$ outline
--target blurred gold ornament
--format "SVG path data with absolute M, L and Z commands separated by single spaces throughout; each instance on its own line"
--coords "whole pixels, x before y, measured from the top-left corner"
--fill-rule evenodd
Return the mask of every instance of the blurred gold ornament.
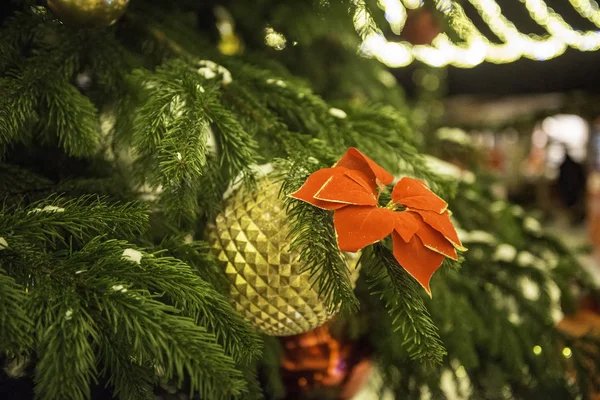
M 66 24 L 84 26 L 94 28 L 105 27 L 113 24 L 119 18 L 123 15 L 128 5 L 129 0 L 48 0 L 48 6 L 54 15 L 59 18 Z
M 242 43 L 239 37 L 235 34 L 231 34 L 226 36 L 222 36 L 218 44 L 218 48 L 220 53 L 224 55 L 235 55 L 241 53 L 243 48 Z
M 230 284 L 230 295 L 237 310 L 258 329 L 267 334 L 277 336 L 286 336 L 302 333 L 320 326 L 333 316 L 333 312 L 328 312 L 308 272 L 301 272 L 304 266 L 297 253 L 290 251 L 289 227 L 283 201 L 278 198 L 280 186 L 266 177 L 259 180 L 255 191 L 239 190 L 226 200 L 224 210 L 217 216 L 215 224 L 208 227 L 208 240 L 213 251 L 224 269 Z M 350 270 L 353 282 L 359 277 L 355 267 Z M 353 259 L 355 265 L 357 257 Z
M 219 32 L 219 36 L 218 48 L 220 53 L 224 55 L 235 55 L 241 53 L 243 50 L 243 43 L 240 37 L 235 33 L 235 22 L 233 17 L 229 11 L 223 6 L 216 6 L 214 9 L 214 13 L 217 20 L 216 26 Z

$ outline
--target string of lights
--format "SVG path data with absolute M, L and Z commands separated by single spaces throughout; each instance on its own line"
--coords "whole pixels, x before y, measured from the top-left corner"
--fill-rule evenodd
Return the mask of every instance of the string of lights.
M 570 3 L 582 17 L 587 19 L 593 23 L 598 27 L 600 27 L 600 13 L 599 6 L 597 2 L 593 0 L 569 0 Z
M 481 33 L 465 13 L 461 5 L 451 0 L 435 0 L 437 8 L 444 15 L 453 31 L 457 34 L 462 42 L 454 43 L 445 32 L 440 33 L 435 37 L 430 45 L 413 45 L 404 41 L 389 41 L 377 27 L 363 0 L 354 0 L 355 9 L 354 24 L 363 41 L 361 50 L 364 55 L 375 58 L 392 68 L 405 66 L 417 60 L 431 66 L 438 67 L 449 65 L 466 68 L 474 67 L 485 61 L 502 64 L 515 61 L 523 57 L 536 60 L 547 60 L 563 54 L 568 47 L 583 51 L 594 51 L 600 49 L 600 31 L 590 31 L 582 32 L 574 29 L 567 23 L 542 0 L 521 0 L 533 21 L 544 28 L 549 34 L 544 36 L 528 35 L 519 31 L 512 22 L 503 15 L 500 7 L 495 0 L 468 0 L 501 43 L 494 43 Z M 401 34 L 407 18 L 407 9 L 413 10 L 423 6 L 422 0 L 379 0 L 378 5 L 383 11 L 393 33 L 397 35 Z M 597 3 L 593 0 L 568 0 L 574 9 L 583 17 L 600 27 L 600 11 Z

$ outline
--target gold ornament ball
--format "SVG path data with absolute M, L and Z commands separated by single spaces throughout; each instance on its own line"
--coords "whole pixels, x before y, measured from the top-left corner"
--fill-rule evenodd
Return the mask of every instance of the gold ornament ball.
M 272 336 L 285 336 L 303 333 L 322 325 L 332 317 L 334 313 L 328 312 L 308 272 L 302 272 L 304 266 L 297 253 L 291 252 L 289 247 L 292 240 L 288 236 L 290 229 L 283 202 L 279 197 L 280 186 L 267 176 L 259 180 L 255 191 L 240 189 L 225 201 L 224 209 L 217 217 L 215 223 L 208 227 L 208 239 L 211 249 L 224 270 L 230 283 L 230 296 L 237 310 L 260 331 Z M 352 257 L 349 262 L 355 266 L 350 267 L 350 273 L 353 283 L 358 279 L 358 272 L 355 267 L 357 257 Z
M 124 13 L 130 0 L 48 0 L 48 6 L 54 15 L 66 24 L 73 25 L 78 25 L 93 28 L 105 27 L 111 25 L 119 19 Z

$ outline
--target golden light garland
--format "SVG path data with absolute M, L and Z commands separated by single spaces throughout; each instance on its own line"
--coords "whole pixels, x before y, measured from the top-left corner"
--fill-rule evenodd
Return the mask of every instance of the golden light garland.
M 354 0 L 355 11 L 354 18 L 354 25 L 362 40 L 361 51 L 365 56 L 377 59 L 390 67 L 403 67 L 417 60 L 431 66 L 438 67 L 449 65 L 466 68 L 471 68 L 485 61 L 501 64 L 512 62 L 524 57 L 535 60 L 547 60 L 563 54 L 568 47 L 583 51 L 595 51 L 600 49 L 600 31 L 592 31 L 582 32 L 574 29 L 558 14 L 548 7 L 543 0 L 521 0 L 533 21 L 544 28 L 549 33 L 543 37 L 521 33 L 502 13 L 501 9 L 495 0 L 468 0 L 502 43 L 493 43 L 479 31 L 457 2 L 450 0 L 435 0 L 437 9 L 443 13 L 462 42 L 456 44 L 444 33 L 438 34 L 430 45 L 415 45 L 402 41 L 396 42 L 388 40 L 374 22 L 363 0 Z M 416 9 L 423 6 L 422 0 L 379 0 L 378 5 L 383 11 L 393 33 L 397 35 L 401 34 L 405 24 L 408 9 Z M 568 0 L 574 9 L 583 17 L 600 27 L 600 11 L 597 3 L 593 0 Z
M 600 27 L 600 8 L 597 2 L 592 0 L 568 0 L 571 4 L 582 17 L 587 19 L 593 23 L 598 27 Z

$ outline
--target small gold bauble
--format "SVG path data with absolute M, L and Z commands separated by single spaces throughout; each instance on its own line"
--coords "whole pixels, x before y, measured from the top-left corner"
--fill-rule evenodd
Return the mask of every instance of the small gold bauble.
M 326 308 L 308 272 L 302 272 L 304 266 L 297 253 L 289 251 L 291 239 L 287 237 L 290 231 L 282 199 L 278 198 L 280 187 L 269 178 L 260 178 L 255 191 L 239 190 L 226 200 L 224 210 L 217 216 L 215 224 L 208 227 L 208 238 L 212 251 L 216 255 L 224 270 L 230 283 L 230 294 L 236 309 L 259 330 L 269 335 L 284 336 L 299 334 L 313 329 L 321 325 L 333 316 Z M 351 275 L 353 282 L 359 277 L 355 267 L 351 267 Z
M 123 15 L 130 0 L 48 0 L 48 6 L 54 15 L 66 24 L 84 26 L 93 28 L 96 27 L 105 27 L 112 24 Z

